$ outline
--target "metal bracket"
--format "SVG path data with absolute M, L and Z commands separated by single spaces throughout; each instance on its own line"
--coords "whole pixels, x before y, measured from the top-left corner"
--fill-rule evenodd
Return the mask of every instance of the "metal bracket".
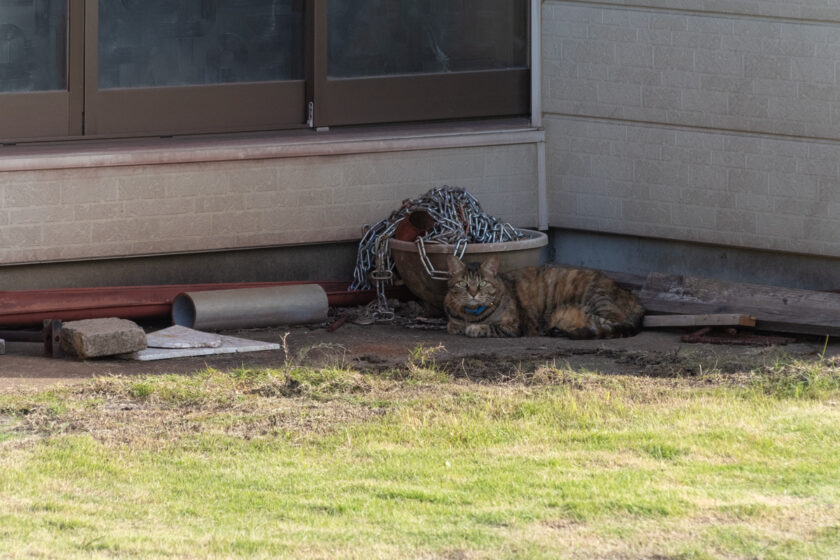
M 44 320 L 43 323 L 44 347 L 44 352 L 46 356 L 56 358 L 61 358 L 65 356 L 60 343 L 60 337 L 62 325 L 62 320 Z
M 314 101 L 310 101 L 307 105 L 307 126 L 310 128 L 314 128 Z

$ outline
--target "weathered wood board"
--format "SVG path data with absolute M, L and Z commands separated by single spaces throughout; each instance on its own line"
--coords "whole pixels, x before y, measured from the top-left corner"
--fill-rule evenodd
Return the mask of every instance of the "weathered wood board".
M 756 323 L 756 318 L 748 315 L 733 313 L 727 313 L 723 314 L 703 314 L 681 315 L 645 315 L 643 328 L 670 327 L 722 326 L 739 326 L 754 327 Z
M 840 294 L 722 281 L 712 279 L 655 273 L 650 273 L 638 297 L 649 312 L 676 314 L 709 314 L 732 313 L 755 316 L 756 328 L 762 330 L 815 335 L 840 335 Z

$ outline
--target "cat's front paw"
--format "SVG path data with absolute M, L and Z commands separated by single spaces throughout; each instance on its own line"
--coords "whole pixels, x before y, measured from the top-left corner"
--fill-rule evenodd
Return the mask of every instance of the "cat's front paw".
M 447 324 L 447 332 L 451 334 L 464 334 L 465 330 L 465 324 L 462 322 L 453 320 L 449 320 Z
M 490 329 L 488 325 L 482 324 L 468 324 L 465 328 L 464 333 L 468 336 L 473 338 L 477 338 L 486 337 L 490 336 Z
M 591 329 L 587 328 L 579 328 L 568 330 L 564 330 L 556 327 L 549 330 L 547 334 L 553 337 L 567 337 L 573 340 L 591 339 L 595 337 L 595 335 Z

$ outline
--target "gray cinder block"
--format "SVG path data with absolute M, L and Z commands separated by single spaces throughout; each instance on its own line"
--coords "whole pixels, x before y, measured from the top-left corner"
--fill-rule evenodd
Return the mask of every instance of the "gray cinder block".
M 130 320 L 114 318 L 105 319 L 90 319 L 63 323 L 61 331 L 61 347 L 65 352 L 76 355 L 81 358 L 88 358 L 121 354 L 135 352 L 146 348 L 146 335 L 142 328 Z

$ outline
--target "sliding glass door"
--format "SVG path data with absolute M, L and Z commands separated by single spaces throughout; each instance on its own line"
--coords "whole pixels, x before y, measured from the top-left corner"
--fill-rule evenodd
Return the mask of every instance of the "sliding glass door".
M 1 0 L 0 5 L 0 139 L 5 141 L 30 138 L 59 137 L 81 133 L 81 90 L 82 22 L 70 28 L 70 14 L 82 14 L 82 1 L 52 0 Z
M 88 109 L 85 118 L 86 134 L 164 134 L 256 130 L 301 126 L 305 123 L 304 98 L 304 63 L 305 37 L 303 0 L 142 0 L 88 1 L 86 67 Z

